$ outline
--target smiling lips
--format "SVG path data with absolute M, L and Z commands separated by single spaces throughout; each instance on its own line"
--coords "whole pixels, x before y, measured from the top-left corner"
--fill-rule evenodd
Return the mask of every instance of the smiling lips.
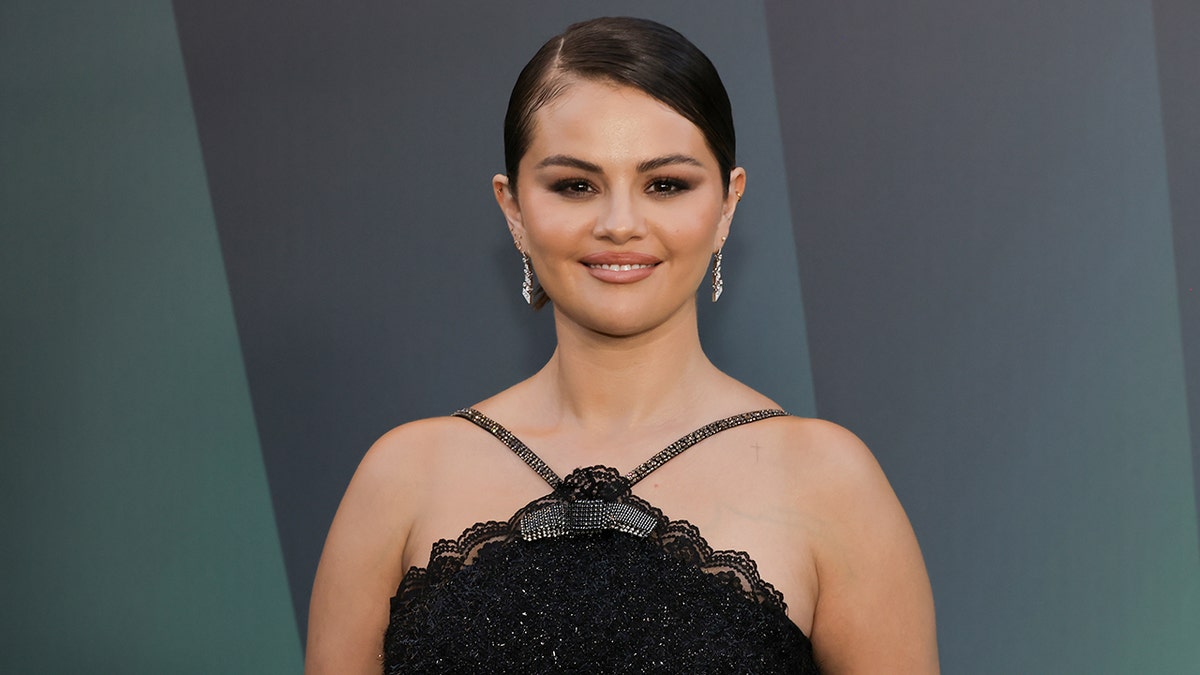
M 601 252 L 586 256 L 579 261 L 586 266 L 593 277 L 608 283 L 632 283 L 646 278 L 651 275 L 661 260 L 651 255 L 631 252 Z
M 653 266 L 651 265 L 633 264 L 635 265 L 627 264 L 599 264 L 597 265 L 589 265 L 589 267 L 613 271 L 628 271 L 632 269 L 641 269 Z

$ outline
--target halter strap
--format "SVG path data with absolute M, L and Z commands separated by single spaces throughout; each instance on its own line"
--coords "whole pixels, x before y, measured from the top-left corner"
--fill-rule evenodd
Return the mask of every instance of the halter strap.
M 781 409 L 765 409 L 738 414 L 712 422 L 680 438 L 625 475 L 631 486 L 640 481 L 667 462 L 696 444 L 718 433 L 735 427 L 769 418 L 789 415 Z M 503 426 L 473 408 L 464 408 L 454 412 L 452 416 L 463 418 L 475 424 L 490 433 L 510 449 L 553 488 L 557 488 L 563 481 L 537 454 Z
M 764 409 L 735 415 L 712 422 L 680 438 L 628 473 L 626 477 L 632 485 L 640 481 L 671 459 L 677 456 L 694 445 L 718 433 L 735 427 L 769 418 L 789 415 L 785 411 L 778 409 Z
M 464 408 L 454 412 L 451 416 L 460 417 L 472 422 L 490 433 L 509 448 L 553 488 L 557 488 L 561 484 L 562 480 L 549 466 L 518 438 L 501 425 L 473 408 Z

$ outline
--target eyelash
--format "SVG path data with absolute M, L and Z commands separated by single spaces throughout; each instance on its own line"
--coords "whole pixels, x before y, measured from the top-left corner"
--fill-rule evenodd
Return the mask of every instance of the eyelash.
M 551 191 L 570 197 L 577 197 L 596 191 L 589 181 L 579 178 L 571 178 L 555 181 L 551 186 Z M 581 187 L 585 189 L 580 190 L 574 189 Z
M 691 185 L 688 181 L 676 178 L 666 177 L 652 179 L 646 188 L 656 194 L 666 196 L 686 191 L 690 189 Z M 650 190 L 650 188 L 657 188 L 662 187 L 666 189 L 656 189 Z
M 692 186 L 689 182 L 681 179 L 668 177 L 658 177 L 649 181 L 646 188 L 646 192 L 657 196 L 668 196 L 689 190 Z M 573 198 L 578 198 L 589 193 L 596 192 L 595 188 L 588 180 L 580 178 L 572 178 L 556 181 L 550 186 L 551 191 Z

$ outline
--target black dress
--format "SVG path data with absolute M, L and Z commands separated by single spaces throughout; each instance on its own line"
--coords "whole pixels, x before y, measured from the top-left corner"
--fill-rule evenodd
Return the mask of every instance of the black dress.
M 477 411 L 466 408 L 455 413 L 492 433 L 549 483 L 554 491 L 522 508 L 508 522 L 483 522 L 471 527 L 456 540 L 440 540 L 434 545 L 428 567 L 408 569 L 393 599 L 384 644 L 384 671 L 397 673 L 818 673 L 809 639 L 787 616 L 782 594 L 759 577 L 755 562 L 742 551 L 713 551 L 693 524 L 669 518 L 630 491 L 632 486 L 667 461 L 708 436 L 733 427 L 785 414 L 782 410 L 762 410 L 722 419 L 686 435 L 623 477 L 613 468 L 599 466 L 577 469 L 562 480 L 512 433 Z

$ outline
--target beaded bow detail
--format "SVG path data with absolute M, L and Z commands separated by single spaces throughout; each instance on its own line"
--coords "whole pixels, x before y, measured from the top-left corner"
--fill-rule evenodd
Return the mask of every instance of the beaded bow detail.
M 525 513 L 520 520 L 520 530 L 522 538 L 528 541 L 539 539 L 607 530 L 613 530 L 640 537 L 646 537 L 655 529 L 658 519 L 650 512 L 633 504 L 595 500 L 578 500 L 580 501 L 551 503 Z

